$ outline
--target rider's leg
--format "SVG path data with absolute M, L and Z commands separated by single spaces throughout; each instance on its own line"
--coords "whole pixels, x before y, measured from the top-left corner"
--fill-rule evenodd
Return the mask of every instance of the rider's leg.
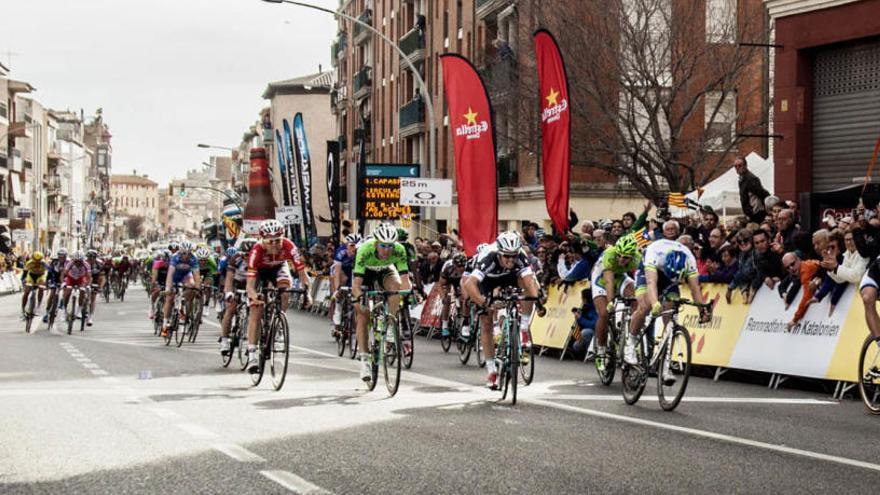
M 226 307 L 221 325 L 221 336 L 225 338 L 229 336 L 230 327 L 233 314 L 235 314 L 236 310 L 236 302 L 235 297 L 225 303 Z
M 532 301 L 524 301 L 522 305 L 522 312 L 520 316 L 520 322 L 521 342 L 524 347 L 529 347 L 531 344 L 529 337 L 528 331 L 530 324 L 534 302 Z M 536 279 L 532 276 L 523 278 L 519 278 L 517 282 L 526 297 L 534 298 L 538 297 L 538 287 Z
M 21 313 L 24 314 L 26 305 L 27 299 L 32 288 L 28 285 L 24 285 L 23 293 L 21 301 Z
M 861 294 L 865 312 L 866 322 L 873 336 L 880 336 L 880 316 L 877 311 L 876 305 L 878 297 L 878 289 L 873 286 L 866 286 L 861 289 Z
M 367 322 L 369 318 L 368 309 L 359 303 L 354 305 L 356 317 L 356 328 L 358 348 L 361 353 L 367 353 L 368 349 L 367 340 L 368 340 L 367 329 Z
M 597 313 L 596 336 L 597 354 L 603 354 L 607 345 L 608 331 L 608 323 L 609 317 L 607 309 L 607 297 L 603 295 L 594 297 L 594 305 Z

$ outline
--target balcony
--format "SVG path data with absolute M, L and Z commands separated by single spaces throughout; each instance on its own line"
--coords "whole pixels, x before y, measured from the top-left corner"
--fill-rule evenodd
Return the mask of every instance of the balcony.
M 414 28 L 402 36 L 399 41 L 399 45 L 404 54 L 406 54 L 412 63 L 423 61 L 425 58 L 425 47 L 424 36 L 422 32 L 418 27 L 414 27 Z M 406 65 L 401 56 L 401 68 Z
M 425 107 L 424 102 L 418 98 L 412 100 L 400 108 L 399 113 L 399 137 L 403 138 L 414 135 L 423 133 L 425 129 Z
M 507 155 L 509 156 L 500 156 L 498 159 L 498 180 L 497 187 L 517 187 L 518 183 L 518 175 L 515 156 Z
M 330 105 L 331 113 L 336 114 L 338 113 L 338 109 L 339 93 L 338 89 L 332 89 L 330 93 Z
M 338 59 L 344 57 L 347 49 L 348 45 L 347 33 L 341 32 L 338 37 L 334 45 L 331 49 L 331 53 L 334 59 Z
M 32 138 L 32 129 L 31 125 L 26 122 L 21 122 L 15 122 L 10 124 L 9 127 L 8 135 L 14 138 Z
M 339 42 L 334 40 L 331 44 L 331 67 L 338 67 L 338 60 L 337 60 L 339 52 Z
M 344 133 L 338 137 L 338 139 L 340 151 L 343 151 L 347 149 L 347 137 Z
M 476 15 L 479 20 L 484 20 L 488 17 L 496 15 L 505 8 L 514 4 L 514 0 L 476 0 Z
M 360 24 L 355 24 L 353 35 L 353 40 L 356 45 L 360 45 L 369 40 L 372 33 L 370 30 Z M 358 20 L 365 24 L 372 26 L 372 9 L 366 9 L 358 18 Z
M 353 76 L 353 90 L 355 99 L 359 100 L 369 96 L 372 84 L 371 77 L 371 67 L 365 66 Z
M 368 145 L 371 140 L 370 121 L 368 120 L 364 122 L 364 127 L 354 129 L 353 140 L 353 144 L 357 145 L 365 141 Z

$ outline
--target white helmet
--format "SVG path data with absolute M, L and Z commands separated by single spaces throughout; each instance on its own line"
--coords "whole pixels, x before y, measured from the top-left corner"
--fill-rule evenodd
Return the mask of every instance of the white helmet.
M 68 251 L 67 249 L 62 247 L 56 252 L 57 257 L 65 257 L 68 255 Z
M 206 259 L 211 255 L 211 251 L 206 247 L 201 247 L 197 249 L 195 253 L 197 257 L 202 259 Z
M 522 247 L 519 235 L 515 232 L 503 232 L 497 238 L 496 243 L 500 252 L 503 254 L 512 255 L 518 254 Z
M 194 245 L 191 241 L 185 240 L 180 243 L 180 245 L 179 250 L 183 253 L 190 253 L 194 250 Z
M 239 253 L 245 253 L 249 252 L 258 241 L 254 238 L 249 237 L 245 237 L 238 240 L 236 247 Z
M 259 232 L 262 238 L 277 238 L 283 236 L 284 227 L 282 223 L 277 220 L 273 219 L 267 219 L 262 222 L 259 228 Z
M 79 261 L 83 260 L 83 252 L 80 250 L 76 250 L 78 251 L 74 251 L 71 257 L 73 261 Z
M 168 246 L 168 249 L 173 252 L 175 252 L 180 249 L 180 243 L 177 241 L 171 241 Z
M 397 229 L 392 225 L 388 223 L 380 223 L 372 232 L 374 238 L 381 243 L 392 243 L 396 242 L 398 238 Z
M 345 238 L 345 242 L 348 244 L 357 244 L 363 241 L 363 240 L 362 236 L 358 233 L 350 233 L 352 234 L 348 234 Z
M 478 255 L 483 253 L 483 252 L 491 247 L 491 245 L 486 243 L 481 243 L 477 245 L 476 251 Z

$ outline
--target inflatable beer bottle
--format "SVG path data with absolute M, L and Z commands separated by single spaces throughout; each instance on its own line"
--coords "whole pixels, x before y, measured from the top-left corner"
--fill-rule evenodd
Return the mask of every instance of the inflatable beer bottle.
M 264 219 L 275 218 L 275 209 L 277 205 L 272 194 L 268 164 L 265 148 L 259 147 L 250 149 L 250 157 L 248 179 L 248 199 L 243 214 L 243 231 L 250 235 L 257 235 L 260 224 Z

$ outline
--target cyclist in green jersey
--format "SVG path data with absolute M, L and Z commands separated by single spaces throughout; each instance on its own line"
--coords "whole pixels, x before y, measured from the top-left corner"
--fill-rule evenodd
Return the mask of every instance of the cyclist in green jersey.
M 615 245 L 607 248 L 594 266 L 591 278 L 591 285 L 594 302 L 598 317 L 596 328 L 596 368 L 603 372 L 605 367 L 609 317 L 608 306 L 617 293 L 627 297 L 634 297 L 634 281 L 628 274 L 638 267 L 641 260 L 637 242 L 632 235 L 626 235 L 618 240 Z
M 369 317 L 368 310 L 359 300 L 363 293 L 364 287 L 369 290 L 374 286 L 387 291 L 410 290 L 409 265 L 405 247 L 398 242 L 398 233 L 391 224 L 382 223 L 372 231 L 373 239 L 366 241 L 358 248 L 353 271 L 352 295 L 355 302 L 357 338 L 358 342 L 361 380 L 369 381 L 371 377 L 367 340 L 367 322 Z M 388 299 L 392 314 L 396 314 L 399 307 L 399 296 L 394 296 Z
M 212 285 L 217 273 L 217 263 L 209 249 L 206 247 L 201 247 L 197 249 L 195 254 L 199 261 L 199 271 L 203 281 L 203 285 Z

